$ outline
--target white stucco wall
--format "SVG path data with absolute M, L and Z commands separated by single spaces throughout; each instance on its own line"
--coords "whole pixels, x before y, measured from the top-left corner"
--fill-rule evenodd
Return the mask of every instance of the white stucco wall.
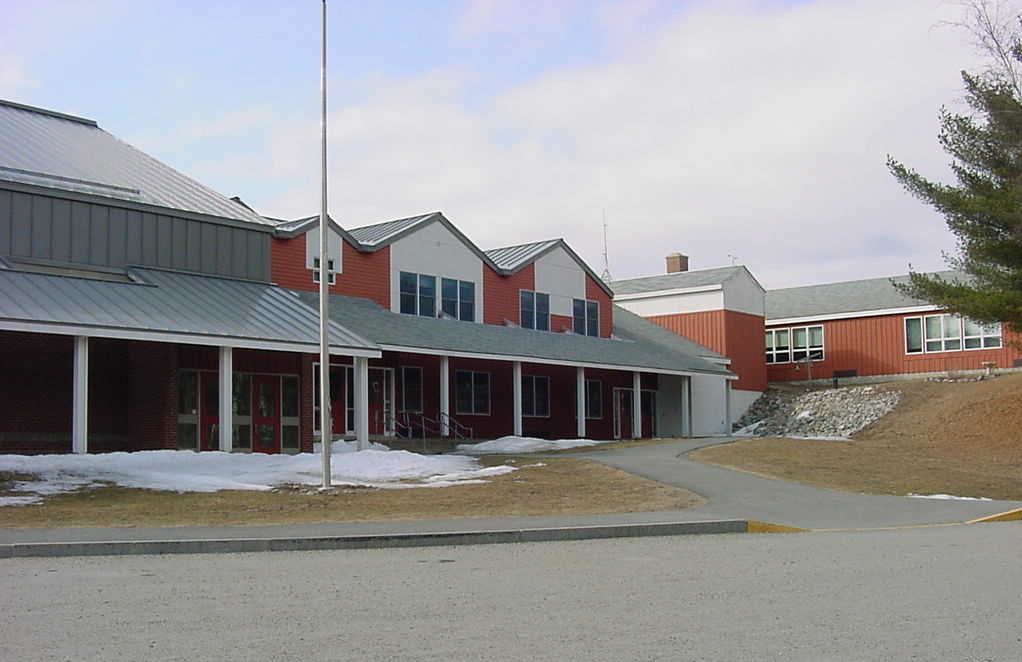
M 765 297 L 764 292 L 757 282 L 746 271 L 739 271 L 724 284 L 724 309 L 760 316 L 765 316 Z
M 580 266 L 566 251 L 558 247 L 545 255 L 535 262 L 535 291 L 550 294 L 550 312 L 556 315 L 573 316 L 573 299 L 586 299 L 585 272 Z
M 310 269 L 314 269 L 314 258 L 319 257 L 320 243 L 320 234 L 318 226 L 306 232 L 306 268 Z M 330 229 L 328 236 L 328 257 L 334 260 L 334 272 L 341 273 L 343 269 L 343 265 L 341 261 L 342 253 L 340 235 Z
M 692 376 L 692 386 L 693 436 L 705 436 L 727 434 L 726 411 L 725 378 L 712 376 Z
M 399 275 L 401 271 L 437 276 L 437 305 L 439 309 L 440 287 L 440 277 L 475 282 L 475 321 L 481 321 L 484 303 L 482 259 L 443 225 L 435 222 L 428 225 L 411 234 L 396 241 L 390 246 L 391 264 L 391 309 L 396 312 L 400 310 L 400 292 Z
M 721 310 L 724 306 L 724 295 L 721 289 L 715 287 L 711 289 L 701 289 L 696 291 L 667 293 L 652 293 L 640 295 L 626 295 L 622 297 L 615 297 L 614 303 L 642 317 L 683 313 Z

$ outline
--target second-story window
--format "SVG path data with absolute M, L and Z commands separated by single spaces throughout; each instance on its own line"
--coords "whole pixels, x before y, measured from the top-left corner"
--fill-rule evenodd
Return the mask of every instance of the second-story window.
M 599 336 L 599 303 L 596 301 L 577 299 L 573 299 L 573 328 L 575 333 L 580 335 Z
M 520 290 L 520 326 L 524 328 L 548 331 L 550 327 L 549 294 Z
M 462 281 L 454 279 L 444 278 L 441 281 L 441 311 L 448 316 L 463 321 L 475 322 L 475 283 L 468 281 Z
M 400 272 L 399 284 L 400 296 L 400 312 L 406 314 L 434 317 L 436 316 L 436 277 L 408 272 Z
M 328 258 L 327 262 L 328 268 L 328 284 L 333 285 L 336 281 L 336 277 L 335 262 L 333 258 Z M 312 279 L 315 284 L 320 282 L 320 257 L 313 257 L 313 264 Z

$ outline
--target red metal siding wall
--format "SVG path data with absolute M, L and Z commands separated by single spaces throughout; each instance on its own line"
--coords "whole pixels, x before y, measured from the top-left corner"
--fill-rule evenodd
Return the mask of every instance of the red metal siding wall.
M 765 351 L 765 319 L 761 316 L 727 310 L 723 312 L 726 331 L 726 351 L 722 352 L 731 359 L 730 369 L 739 375 L 739 379 L 732 383 L 733 388 L 742 390 L 761 391 L 765 390 L 767 385 L 767 373 L 764 361 Z
M 650 317 L 649 320 L 726 356 L 732 360 L 729 369 L 738 375 L 739 379 L 732 383 L 734 389 L 761 391 L 766 388 L 767 376 L 764 361 L 765 349 L 763 340 L 765 326 L 764 317 L 727 310 L 716 310 L 690 313 L 680 313 Z
M 1001 367 L 1011 367 L 1016 359 L 1022 358 L 1022 352 L 1009 346 L 998 349 L 974 350 L 907 355 L 904 348 L 904 318 L 914 315 L 890 315 L 826 321 L 820 323 L 824 328 L 824 344 L 825 360 L 813 363 L 813 379 L 830 379 L 835 371 L 856 370 L 859 376 L 920 373 L 980 369 L 983 362 L 992 361 Z M 798 370 L 790 363 L 767 366 L 769 381 L 797 381 L 807 379 L 805 365 Z M 1004 338 L 1005 344 L 1009 343 L 1013 336 L 1006 332 Z M 766 328 L 785 328 L 790 325 L 777 325 Z
M 535 269 L 534 264 L 529 264 L 513 275 L 505 277 L 499 275 L 488 266 L 483 266 L 484 311 L 483 320 L 485 324 L 503 325 L 505 319 L 519 324 L 520 310 L 519 290 L 535 290 Z
M 587 272 L 585 276 L 586 288 L 586 299 L 599 302 L 600 320 L 600 337 L 610 338 L 612 334 L 613 318 L 612 299 L 600 285 L 599 286 Z
M 361 253 L 347 242 L 342 240 L 342 263 L 343 273 L 338 274 L 336 283 L 330 287 L 330 293 L 366 298 L 372 300 L 386 308 L 390 309 L 390 251 L 389 246 L 372 253 Z M 312 281 L 312 272 L 305 267 L 307 233 L 291 239 L 274 238 L 271 242 L 271 280 L 284 288 L 318 292 L 319 284 Z

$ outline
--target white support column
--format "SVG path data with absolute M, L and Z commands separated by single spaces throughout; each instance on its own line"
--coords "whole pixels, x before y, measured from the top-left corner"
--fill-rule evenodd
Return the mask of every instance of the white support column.
M 725 414 L 726 436 L 732 436 L 733 419 L 732 410 L 732 386 L 730 380 L 725 380 Z
M 220 347 L 219 374 L 219 414 L 218 418 L 219 434 L 219 450 L 223 452 L 231 452 L 233 443 L 233 357 L 232 347 Z
M 368 357 L 355 357 L 354 389 L 355 393 L 355 414 L 357 445 L 357 450 L 367 450 L 369 446 L 369 376 Z
M 577 436 L 580 440 L 586 438 L 586 399 L 585 386 L 586 384 L 584 367 L 579 366 L 576 370 L 576 407 L 577 429 Z
M 632 404 L 632 438 L 637 439 L 641 437 L 642 433 L 641 390 L 641 373 L 637 371 L 633 373 Z
M 687 438 L 691 438 L 693 429 L 692 422 L 692 401 L 691 376 L 684 376 L 681 383 L 682 393 L 682 414 L 683 418 L 682 429 L 682 434 Z
M 450 415 L 450 386 L 449 363 L 449 357 L 443 355 L 440 360 L 439 391 L 439 411 L 440 433 L 442 437 L 446 437 L 450 436 L 450 431 L 447 423 L 447 419 Z
M 523 413 L 522 390 L 522 367 L 520 361 L 513 361 L 513 420 L 514 418 L 513 435 L 520 437 L 523 435 Z
M 74 344 L 73 365 L 73 380 L 72 437 L 72 452 L 80 454 L 88 453 L 88 383 L 89 339 L 85 336 L 76 336 Z

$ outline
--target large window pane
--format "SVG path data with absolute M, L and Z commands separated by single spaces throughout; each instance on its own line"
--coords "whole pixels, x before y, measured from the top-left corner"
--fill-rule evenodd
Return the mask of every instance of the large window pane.
M 183 371 L 179 373 L 179 414 L 193 415 L 198 413 L 198 373 L 189 371 Z
M 419 316 L 436 317 L 436 278 L 433 276 L 419 275 Z
M 586 324 L 586 334 L 595 337 L 599 336 L 599 304 L 595 301 L 586 301 L 586 313 L 587 317 Z
M 919 353 L 923 351 L 922 322 L 921 318 L 905 318 L 906 349 L 907 353 Z
M 549 294 L 536 293 L 535 298 L 535 329 L 545 331 L 549 330 Z
M 283 376 L 281 379 L 281 415 L 284 417 L 297 417 L 299 414 L 299 381 L 297 376 Z

